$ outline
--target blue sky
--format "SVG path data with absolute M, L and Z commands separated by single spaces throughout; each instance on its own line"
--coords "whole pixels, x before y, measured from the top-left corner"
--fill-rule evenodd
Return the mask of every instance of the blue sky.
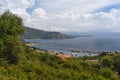
M 2 6 L 0 12 L 1 13 L 5 12 L 4 11 L 9 9 L 10 10 L 15 14 L 16 14 L 23 18 L 24 25 L 30 27 L 48 31 L 52 31 L 69 32 L 82 32 L 105 31 L 120 32 L 120 0 L 0 0 L 0 4 L 2 4 Z
M 94 11 L 97 12 L 101 12 L 99 11 L 108 12 L 112 9 L 120 9 L 120 3 L 116 4 L 106 6 L 99 8 L 96 10 Z

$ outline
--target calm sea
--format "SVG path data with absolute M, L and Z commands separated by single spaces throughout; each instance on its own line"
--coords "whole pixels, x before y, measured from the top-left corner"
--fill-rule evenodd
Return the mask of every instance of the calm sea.
M 47 39 L 49 40 L 39 39 L 41 40 L 35 39 L 28 39 L 25 41 L 30 42 L 38 42 L 41 44 L 34 46 L 41 49 L 44 49 L 50 51 L 60 52 L 67 53 L 71 53 L 67 50 L 69 49 L 82 50 L 87 50 L 102 51 L 120 51 L 120 37 L 76 37 L 78 38 L 69 39 L 55 40 L 51 40 Z

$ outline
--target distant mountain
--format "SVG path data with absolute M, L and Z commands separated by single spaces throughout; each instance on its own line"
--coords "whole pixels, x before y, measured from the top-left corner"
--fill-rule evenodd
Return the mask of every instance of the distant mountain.
M 70 36 L 57 32 L 49 32 L 41 30 L 31 28 L 27 27 L 25 27 L 25 34 L 21 37 L 24 39 L 64 39 L 72 38 L 74 37 Z
M 116 32 L 108 31 L 101 31 L 95 32 L 96 31 L 92 32 L 67 32 L 64 34 L 68 34 L 72 36 L 79 37 L 97 37 L 95 36 L 100 37 L 111 37 L 118 36 L 119 37 L 120 36 L 120 32 Z

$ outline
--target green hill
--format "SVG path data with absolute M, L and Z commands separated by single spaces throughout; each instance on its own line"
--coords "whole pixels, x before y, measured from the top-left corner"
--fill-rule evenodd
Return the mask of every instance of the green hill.
M 104 52 L 98 56 L 94 56 L 86 57 L 88 56 L 80 57 L 72 57 L 68 59 L 64 60 L 57 56 L 59 55 L 56 54 L 52 55 L 47 52 L 41 52 L 41 51 L 34 48 L 29 48 L 31 47 L 26 46 L 24 42 L 21 42 L 20 37 L 24 32 L 24 27 L 22 23 L 22 19 L 19 17 L 13 14 L 8 11 L 7 11 L 1 15 L 0 18 L 0 80 L 120 80 L 120 53 L 116 52 L 113 54 Z M 37 31 L 40 31 L 38 30 L 31 30 L 34 31 L 29 33 L 37 34 Z M 43 35 L 44 31 L 40 34 Z M 29 31 L 32 29 L 28 30 Z
M 25 27 L 25 33 L 22 37 L 25 39 L 64 39 L 72 38 L 74 37 L 70 36 L 57 32 L 49 32 L 40 30 L 27 27 Z
M 25 53 L 23 53 L 19 54 L 19 63 L 16 65 L 7 63 L 7 61 L 5 60 L 0 60 L 0 80 L 119 80 L 119 79 L 115 74 L 109 67 L 103 66 L 102 65 L 100 62 L 90 62 L 85 60 L 87 59 L 81 58 L 73 58 L 69 59 L 66 61 L 61 60 L 60 58 L 54 55 L 51 55 L 47 53 L 37 52 L 39 51 L 31 49 L 28 47 L 25 48 Z M 108 59 L 107 59 L 105 63 L 111 64 Z M 115 58 L 115 54 L 114 56 L 107 56 L 111 58 Z M 117 54 L 116 56 L 118 56 Z M 120 54 L 119 55 L 120 57 Z

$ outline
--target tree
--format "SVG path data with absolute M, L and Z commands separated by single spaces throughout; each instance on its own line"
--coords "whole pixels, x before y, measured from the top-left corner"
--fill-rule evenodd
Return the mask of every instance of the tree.
M 120 76 L 120 58 L 115 64 L 115 69 L 118 73 Z
M 1 49 L 0 53 L 1 57 L 7 58 L 6 59 L 10 62 L 8 63 L 16 64 L 18 61 L 18 53 L 22 52 L 21 51 L 21 43 L 19 37 L 20 39 L 20 35 L 24 33 L 24 29 L 22 21 L 22 19 L 14 14 L 13 14 L 9 11 L 7 11 L 3 13 L 0 17 L 0 51 Z
M 99 54 L 99 57 L 103 57 L 109 55 L 109 53 L 107 52 L 103 52 Z
M 114 64 L 114 68 L 118 73 L 120 76 L 120 54 L 118 53 L 114 55 L 113 58 L 113 59 L 115 63 Z
M 101 68 L 100 71 L 100 75 L 101 73 L 103 77 L 104 76 L 106 79 L 107 80 L 116 80 L 112 78 L 115 78 L 112 72 L 109 68 Z
M 114 66 L 114 60 L 109 56 L 104 56 L 104 57 L 100 59 L 100 64 L 104 67 L 106 67 L 112 69 Z

